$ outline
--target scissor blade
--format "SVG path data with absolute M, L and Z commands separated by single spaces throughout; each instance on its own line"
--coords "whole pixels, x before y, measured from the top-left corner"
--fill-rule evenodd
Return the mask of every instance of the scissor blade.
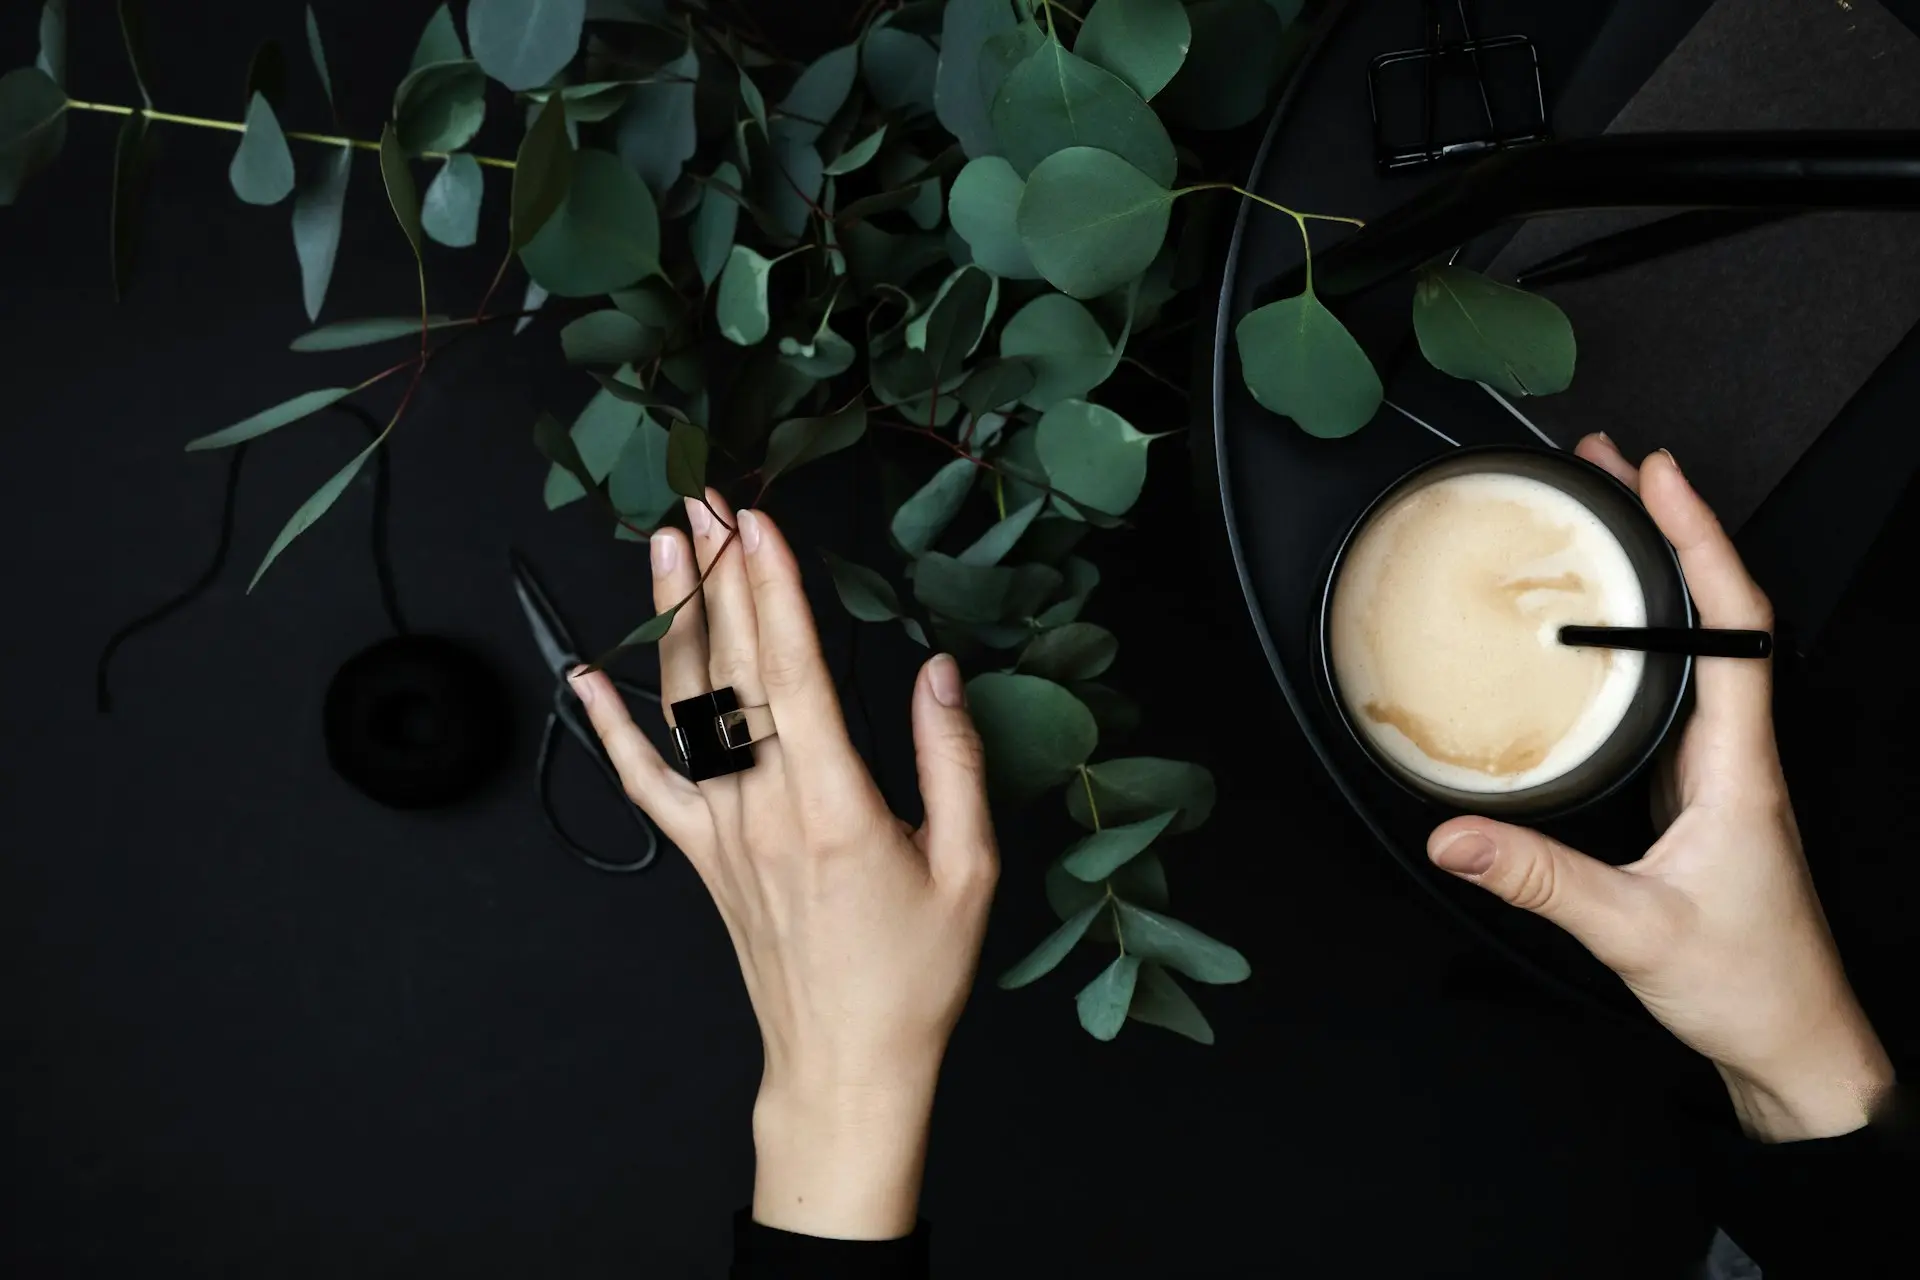
M 550 670 L 563 677 L 579 660 L 570 635 L 552 604 L 533 577 L 530 568 L 517 551 L 511 554 L 512 575 L 515 591 L 526 614 L 536 643 Z

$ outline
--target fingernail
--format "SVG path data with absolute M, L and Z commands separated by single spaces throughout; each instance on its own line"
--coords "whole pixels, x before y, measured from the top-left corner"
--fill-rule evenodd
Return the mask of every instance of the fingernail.
M 576 695 L 583 704 L 591 705 L 593 694 L 593 687 L 591 683 L 582 683 L 579 678 L 589 670 L 584 664 L 569 673 L 568 680 Z
M 1604 431 L 1594 433 L 1595 437 L 1601 442 L 1610 447 L 1618 448 L 1615 443 L 1608 433 Z
M 738 514 L 738 523 L 741 540 L 745 551 L 750 554 L 758 550 L 761 543 L 761 530 L 758 518 L 752 510 L 745 510 Z
M 703 502 L 693 499 L 687 499 L 686 502 L 691 528 L 696 535 L 706 535 L 713 527 L 712 515 Z
M 941 705 L 951 708 L 960 708 L 966 705 L 965 690 L 957 663 L 953 657 L 944 653 L 935 656 L 928 665 L 929 684 L 936 699 Z
M 1661 448 L 1657 452 L 1664 456 L 1670 464 L 1672 464 L 1676 471 L 1682 471 L 1675 457 L 1671 451 L 1665 448 Z
M 1483 834 L 1469 831 L 1455 836 L 1431 854 L 1433 862 L 1442 869 L 1461 876 L 1472 876 L 1484 873 L 1492 866 L 1496 852 L 1495 845 Z
M 664 577 L 673 571 L 678 558 L 678 548 L 677 539 L 667 533 L 659 533 L 650 538 L 650 547 L 652 568 L 656 577 Z

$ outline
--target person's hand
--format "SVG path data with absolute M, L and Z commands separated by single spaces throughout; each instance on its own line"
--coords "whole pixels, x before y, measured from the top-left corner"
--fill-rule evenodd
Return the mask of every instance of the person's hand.
M 1430 835 L 1428 851 L 1435 864 L 1563 927 L 1622 978 L 1649 1011 L 1682 1041 L 1715 1062 L 1747 1132 L 1771 1142 L 1835 1135 L 1860 1128 L 1894 1076 L 1888 1058 L 1850 987 L 1808 872 L 1771 726 L 1771 667 L 1763 662 L 1707 658 L 1696 663 L 1697 706 L 1654 797 L 1661 836 L 1641 860 L 1615 869 L 1535 832 L 1472 816 L 1448 821 Z M 1576 452 L 1633 487 L 1678 553 L 1703 627 L 1772 629 L 1771 608 L 1713 514 L 1665 451 L 1635 469 L 1604 435 L 1583 439 Z
M 974 976 L 998 863 L 979 746 L 954 659 L 935 655 L 920 672 L 913 695 L 913 730 L 926 823 L 915 831 L 891 814 L 848 737 L 793 553 L 771 519 L 753 511 L 731 517 L 722 499 L 709 493 L 722 519 L 737 523 L 737 538 L 698 502 L 687 504 L 698 564 L 685 536 L 666 528 L 651 538 L 654 597 L 662 611 L 695 591 L 701 570 L 715 562 L 702 594 L 681 610 L 659 647 L 663 706 L 731 685 L 743 706 L 770 705 L 778 736 L 756 745 L 753 769 L 695 785 L 668 765 L 636 725 L 605 674 L 581 675 L 572 681 L 630 794 L 689 859 L 711 893 L 733 942 L 764 1041 L 763 1078 L 753 1120 L 757 1155 L 754 1219 L 766 1225 L 807 1235 L 884 1240 L 909 1234 L 915 1222 L 927 1127 L 939 1065 Z

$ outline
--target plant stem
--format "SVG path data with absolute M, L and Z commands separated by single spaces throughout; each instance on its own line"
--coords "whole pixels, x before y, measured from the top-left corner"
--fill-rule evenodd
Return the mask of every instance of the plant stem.
M 1299 220 L 1309 219 L 1342 223 L 1358 227 L 1366 226 L 1364 220 L 1340 215 L 1330 215 L 1296 210 L 1247 190 L 1235 184 L 1224 182 L 1204 182 L 1179 189 L 1174 194 L 1179 195 L 1212 190 L 1224 190 L 1231 191 L 1247 199 Z
M 1189 394 L 1187 390 L 1175 381 L 1132 356 L 1122 356 L 1122 362 L 1131 366 L 1163 385 L 1183 398 L 1188 398 Z
M 99 112 L 123 116 L 141 115 L 149 120 L 236 133 L 246 133 L 244 122 L 225 121 L 107 103 L 95 103 L 69 99 L 67 109 Z M 284 131 L 286 139 L 378 152 L 379 142 L 341 136 L 298 131 Z M 516 169 L 516 161 L 487 156 L 473 155 L 473 159 L 480 165 L 508 170 Z M 434 151 L 420 153 L 421 159 L 446 159 L 450 153 Z
M 501 284 L 514 256 L 511 249 L 503 258 L 475 314 L 475 323 L 484 322 L 487 318 L 487 309 Z

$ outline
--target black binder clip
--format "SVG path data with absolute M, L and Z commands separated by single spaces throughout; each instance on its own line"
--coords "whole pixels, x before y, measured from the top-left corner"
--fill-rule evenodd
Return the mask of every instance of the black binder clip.
M 1454 0 L 1461 35 L 1450 42 L 1444 35 L 1440 0 L 1422 0 L 1425 47 L 1379 54 L 1369 65 L 1369 92 L 1377 165 L 1383 173 L 1399 172 L 1444 160 L 1482 156 L 1490 152 L 1544 142 L 1551 138 L 1537 47 L 1525 34 L 1480 39 L 1474 35 L 1465 0 Z

